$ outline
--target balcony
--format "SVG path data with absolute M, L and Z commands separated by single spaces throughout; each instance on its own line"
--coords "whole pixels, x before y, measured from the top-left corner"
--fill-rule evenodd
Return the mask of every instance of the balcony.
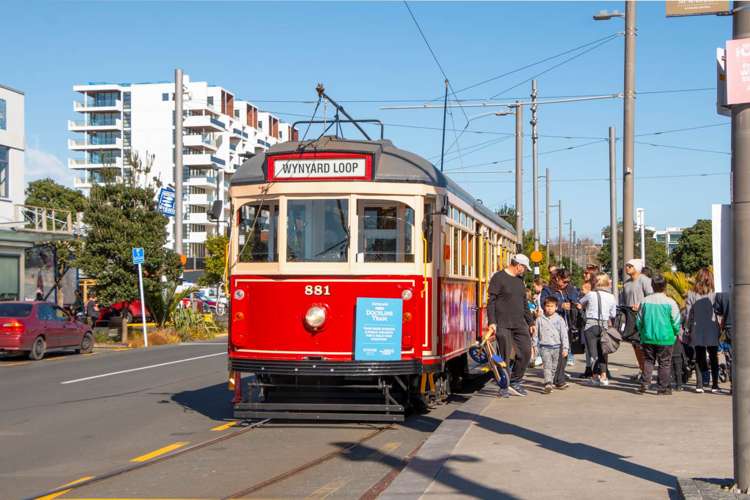
M 207 232 L 189 232 L 183 240 L 183 241 L 191 243 L 204 243 L 207 239 Z
M 92 101 L 86 102 L 74 101 L 73 106 L 73 110 L 76 112 L 103 112 L 122 111 L 122 100 L 116 100 L 114 101 L 109 101 L 97 103 Z
M 110 163 L 92 163 L 87 159 L 76 159 L 68 158 L 68 167 L 72 169 L 90 169 L 113 168 L 121 169 L 123 166 L 122 158 L 116 158 L 112 159 Z
M 74 132 L 94 131 L 103 130 L 120 130 L 122 127 L 122 120 L 117 119 L 110 123 L 101 123 L 97 124 L 87 123 L 84 121 L 80 121 L 68 120 L 68 130 Z
M 187 204 L 192 205 L 207 206 L 214 202 L 215 197 L 213 195 L 202 193 L 204 194 L 189 194 L 187 200 Z
M 218 150 L 216 142 L 209 137 L 203 136 L 200 134 L 190 134 L 183 137 L 183 145 L 187 147 L 204 147 L 213 150 L 214 152 Z
M 122 138 L 116 138 L 115 141 L 109 144 L 93 144 L 84 139 L 85 140 L 68 139 L 68 149 L 76 151 L 82 151 L 91 150 L 96 151 L 100 150 L 121 149 L 122 147 Z
M 208 219 L 207 213 L 188 213 L 185 218 L 184 223 L 189 224 L 207 224 L 210 222 Z
M 183 184 L 186 186 L 192 186 L 204 188 L 212 190 L 212 191 L 216 189 L 216 185 L 217 177 L 214 175 L 191 175 L 185 174 L 183 177 Z
M 219 120 L 208 115 L 200 115 L 198 116 L 189 116 L 185 117 L 183 124 L 185 128 L 193 128 L 214 131 L 225 131 L 225 124 Z

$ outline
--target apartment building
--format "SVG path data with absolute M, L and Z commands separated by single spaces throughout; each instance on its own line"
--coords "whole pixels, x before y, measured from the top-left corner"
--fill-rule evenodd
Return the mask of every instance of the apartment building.
M 655 228 L 647 227 L 647 229 L 652 230 L 654 239 L 658 242 L 664 245 L 668 255 L 670 255 L 677 246 L 682 235 L 683 229 L 678 227 L 668 227 L 664 230 L 659 230 Z
M 4 86 L 0 83 L 0 229 L 10 229 L 17 220 L 15 205 L 23 203 L 24 199 L 25 126 L 24 110 L 25 98 L 23 92 Z
M 202 260 L 205 256 L 205 242 L 208 237 L 225 228 L 226 223 L 209 221 L 207 214 L 215 199 L 225 201 L 223 222 L 229 219 L 228 187 L 231 177 L 247 155 L 263 151 L 275 143 L 297 139 L 296 132 L 287 124 L 249 102 L 241 100 L 230 90 L 203 82 L 194 82 L 184 75 L 183 156 L 184 171 L 183 180 L 184 205 L 183 247 L 190 266 L 202 267 Z M 143 184 L 155 176 L 164 185 L 174 185 L 174 82 L 152 83 L 91 83 L 72 87 L 81 96 L 73 103 L 73 110 L 78 113 L 78 119 L 69 121 L 68 128 L 76 137 L 69 139 L 69 167 L 76 172 L 75 186 L 85 193 L 95 184 L 109 178 L 123 180 L 133 177 L 132 159 L 136 154 L 143 162 L 152 163 L 148 179 L 139 176 L 138 181 Z M 169 226 L 169 243 L 173 243 L 174 223 Z

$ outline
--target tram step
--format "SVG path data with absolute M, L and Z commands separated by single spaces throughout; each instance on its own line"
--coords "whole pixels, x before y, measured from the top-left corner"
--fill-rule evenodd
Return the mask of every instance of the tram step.
M 399 405 L 365 404 L 323 404 L 289 403 L 237 403 L 234 408 L 234 418 L 251 419 L 264 419 L 268 418 L 286 420 L 324 420 L 404 422 L 404 407 Z

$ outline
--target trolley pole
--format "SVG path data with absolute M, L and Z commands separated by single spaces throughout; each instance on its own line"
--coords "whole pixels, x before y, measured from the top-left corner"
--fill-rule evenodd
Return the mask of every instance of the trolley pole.
M 546 259 L 547 265 L 549 265 L 550 251 L 550 206 L 550 185 L 549 168 L 545 168 L 545 177 L 546 189 L 545 200 L 546 204 L 545 217 L 545 235 L 546 255 Z
M 515 111 L 515 199 L 516 221 L 516 231 L 518 243 L 517 247 L 522 250 L 523 244 L 523 152 L 523 106 L 516 100 Z
M 618 239 L 617 216 L 617 208 L 616 163 L 616 136 L 614 127 L 609 127 L 609 172 L 610 194 L 610 242 L 611 250 L 610 254 L 611 262 L 611 273 L 612 289 L 616 298 L 618 291 Z
M 636 2 L 632 1 L 625 1 L 625 43 L 624 66 L 623 127 L 623 251 L 624 263 L 634 257 L 634 225 L 633 221 L 634 203 L 634 130 L 635 96 Z
M 746 253 L 750 243 L 750 104 L 732 105 L 732 190 L 733 252 L 734 275 L 732 291 L 732 301 L 735 332 L 733 336 L 734 364 L 733 391 L 732 396 L 733 426 L 734 476 L 738 488 L 745 493 L 750 487 L 750 270 L 746 264 Z M 733 39 L 750 38 L 750 1 L 735 1 L 733 12 Z
M 175 206 L 174 251 L 178 254 L 182 254 L 183 250 L 183 145 L 183 71 L 178 67 L 175 71 L 175 164 L 174 169 L 175 191 Z
M 539 234 L 538 230 L 539 224 L 539 214 L 538 171 L 538 145 L 537 122 L 537 85 L 536 80 L 532 80 L 531 101 L 531 119 L 530 123 L 532 128 L 532 159 L 533 171 L 532 175 L 533 181 L 533 231 L 534 251 L 538 250 L 539 244 Z

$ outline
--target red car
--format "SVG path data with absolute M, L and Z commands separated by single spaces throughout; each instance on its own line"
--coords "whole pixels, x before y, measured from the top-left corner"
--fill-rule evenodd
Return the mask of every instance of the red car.
M 31 360 L 41 360 L 48 350 L 67 349 L 71 348 L 80 353 L 88 353 L 92 351 L 94 346 L 94 338 L 89 326 L 77 321 L 62 309 L 52 304 L 45 302 L 0 302 L 0 352 L 26 352 Z
M 108 323 L 111 318 L 116 316 L 125 318 L 129 324 L 136 318 L 140 320 L 142 315 L 141 310 L 141 304 L 140 300 L 134 300 L 132 301 L 123 301 L 115 303 L 108 307 L 101 308 L 97 321 L 97 325 L 101 323 Z M 146 307 L 146 318 L 147 322 L 152 321 L 153 316 L 147 305 Z

